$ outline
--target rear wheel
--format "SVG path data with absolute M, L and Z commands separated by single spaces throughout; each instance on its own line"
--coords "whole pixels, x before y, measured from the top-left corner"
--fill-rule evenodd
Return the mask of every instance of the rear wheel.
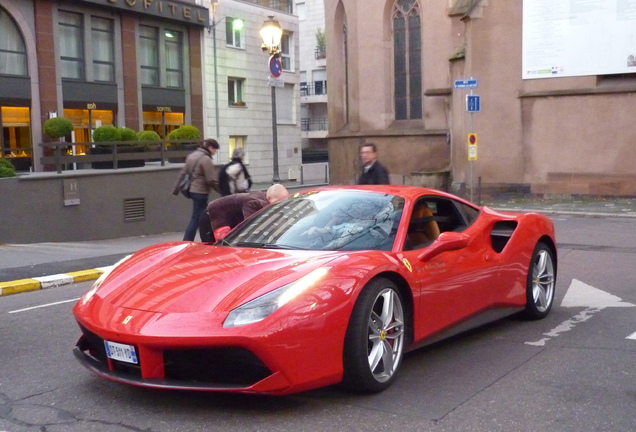
M 344 354 L 344 371 L 343 384 L 350 389 L 359 392 L 372 393 L 381 391 L 390 386 L 400 365 L 403 354 L 405 335 L 404 310 L 402 298 L 395 285 L 389 279 L 379 278 L 370 282 L 361 293 L 355 306 L 350 319 L 345 339 Z
M 545 243 L 538 243 L 533 252 L 532 258 L 528 272 L 526 294 L 526 302 L 525 315 L 530 319 L 542 319 L 548 314 L 552 306 L 555 294 L 556 274 L 556 269 L 554 256 L 552 251 Z

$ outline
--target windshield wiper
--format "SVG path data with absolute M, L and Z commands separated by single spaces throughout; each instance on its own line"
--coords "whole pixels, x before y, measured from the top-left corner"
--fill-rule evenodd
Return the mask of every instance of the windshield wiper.
M 241 247 L 261 248 L 270 249 L 282 249 L 286 250 L 305 249 L 293 246 L 278 244 L 270 243 L 248 242 L 239 242 L 234 246 Z
M 215 245 L 219 245 L 223 246 L 223 245 L 227 246 L 231 246 L 231 243 L 225 239 L 223 238 L 214 243 Z

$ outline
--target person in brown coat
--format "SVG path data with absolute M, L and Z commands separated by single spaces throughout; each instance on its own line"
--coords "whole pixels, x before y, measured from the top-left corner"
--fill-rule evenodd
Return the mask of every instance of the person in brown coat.
M 288 191 L 282 184 L 274 184 L 264 193 L 261 191 L 256 191 L 245 193 L 239 193 L 218 198 L 212 201 L 208 204 L 207 209 L 201 216 L 199 231 L 203 242 L 212 242 L 221 238 L 244 220 L 268 205 L 279 201 L 288 197 Z
M 186 173 L 191 173 L 192 182 L 190 188 L 190 193 L 192 201 L 192 214 L 183 238 L 184 241 L 194 241 L 199 222 L 200 215 L 204 212 L 208 203 L 209 194 L 212 189 L 218 191 L 218 172 L 212 161 L 212 157 L 219 148 L 218 142 L 213 139 L 206 139 L 202 146 L 188 155 L 178 177 L 172 192 L 174 195 L 178 195 L 180 190 L 179 186 Z

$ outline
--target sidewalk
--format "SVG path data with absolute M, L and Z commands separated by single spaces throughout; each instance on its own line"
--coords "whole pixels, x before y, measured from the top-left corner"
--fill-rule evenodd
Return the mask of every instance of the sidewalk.
M 22 292 L 43 289 L 96 279 L 109 267 L 125 256 L 149 245 L 182 239 L 183 232 L 107 240 L 63 243 L 19 244 L 0 244 L 0 296 Z M 636 198 L 576 197 L 554 197 L 542 198 L 513 195 L 502 195 L 498 197 L 484 200 L 480 204 L 502 211 L 527 212 L 537 212 L 549 215 L 574 215 L 590 217 L 621 217 L 636 218 Z

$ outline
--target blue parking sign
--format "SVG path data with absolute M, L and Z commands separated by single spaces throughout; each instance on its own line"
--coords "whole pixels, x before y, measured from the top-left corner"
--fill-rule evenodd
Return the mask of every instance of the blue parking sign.
M 469 112 L 479 112 L 480 110 L 480 96 L 476 95 L 467 95 L 466 98 L 466 110 Z

